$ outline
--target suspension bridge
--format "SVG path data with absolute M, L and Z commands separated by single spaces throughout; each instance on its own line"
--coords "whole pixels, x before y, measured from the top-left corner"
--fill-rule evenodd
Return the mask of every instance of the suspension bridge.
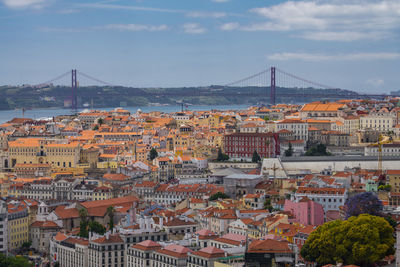
M 230 97 L 257 97 L 267 104 L 276 105 L 277 99 L 288 98 L 293 98 L 304 99 L 308 97 L 333 100 L 338 99 L 384 99 L 389 96 L 394 95 L 380 94 L 364 94 L 348 90 L 344 90 L 300 77 L 275 67 L 271 67 L 262 71 L 223 85 L 214 85 L 207 87 L 201 87 L 187 88 L 178 92 L 173 90 L 149 91 L 137 90 L 134 92 L 125 91 L 120 97 L 129 95 L 160 98 L 169 97 L 199 97 L 206 96 L 217 97 L 221 96 Z M 110 83 L 94 77 L 77 70 L 73 69 L 45 82 L 41 83 L 35 86 L 51 85 L 67 77 L 71 77 L 71 91 L 70 95 L 71 107 L 75 111 L 78 107 L 78 76 L 90 81 L 92 85 L 101 86 L 122 88 L 123 86 Z

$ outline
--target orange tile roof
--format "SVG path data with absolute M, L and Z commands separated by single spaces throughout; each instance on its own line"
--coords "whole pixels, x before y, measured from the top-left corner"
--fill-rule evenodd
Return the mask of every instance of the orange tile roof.
M 105 200 L 89 201 L 81 203 L 82 206 L 88 209 L 89 208 L 93 208 L 105 206 L 109 207 L 110 206 L 114 206 L 121 205 L 125 203 L 131 203 L 139 201 L 139 200 L 137 197 L 133 196 L 124 196 L 126 197 L 114 198 Z
M 158 243 L 151 240 L 146 240 L 132 246 L 133 248 L 144 251 L 155 250 L 157 250 L 161 249 L 162 246 Z
M 289 242 L 285 241 L 279 241 L 271 239 L 268 239 L 264 240 L 254 240 L 249 246 L 248 252 L 251 253 L 292 253 L 292 251 L 289 247 Z
M 114 235 L 109 235 L 108 238 L 105 236 L 92 240 L 91 242 L 101 244 L 109 244 L 118 243 L 122 243 L 124 242 L 120 236 L 119 234 L 112 234 Z
M 301 110 L 302 111 L 319 111 L 323 112 L 323 111 L 327 112 L 332 111 L 330 112 L 336 111 L 341 108 L 344 107 L 344 104 L 338 103 L 307 103 L 309 104 L 305 104 Z
M 57 215 L 62 219 L 75 218 L 79 218 L 79 211 L 75 208 L 66 208 L 66 206 L 57 206 L 57 207 L 54 211 L 56 214 Z

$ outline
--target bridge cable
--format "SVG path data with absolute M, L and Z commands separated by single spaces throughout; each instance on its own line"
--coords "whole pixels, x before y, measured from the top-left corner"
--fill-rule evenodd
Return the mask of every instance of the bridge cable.
M 36 86 L 49 84 L 53 83 L 53 82 L 58 80 L 70 74 L 71 72 L 69 71 L 67 72 L 62 74 L 52 79 L 42 83 L 36 84 Z
M 266 69 L 268 70 L 265 70 L 250 76 L 244 78 L 227 84 L 222 87 L 229 87 L 236 84 L 245 82 L 251 79 L 261 75 L 264 74 L 268 73 L 270 70 L 271 69 Z
M 322 89 L 339 89 L 331 86 L 330 86 L 315 82 L 302 78 L 292 74 L 286 72 L 277 68 L 276 69 L 277 71 L 283 74 L 295 79 L 303 82 L 307 84 L 311 84 L 311 85 L 320 87 Z
M 89 79 L 97 82 L 104 85 L 113 86 L 119 86 L 108 82 L 103 81 L 99 79 L 95 78 L 80 71 L 78 71 L 79 74 Z

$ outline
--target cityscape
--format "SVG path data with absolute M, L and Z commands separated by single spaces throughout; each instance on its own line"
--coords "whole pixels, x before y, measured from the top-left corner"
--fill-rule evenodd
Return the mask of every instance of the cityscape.
M 56 0 L 0 0 L 0 48 L 2 52 L 2 70 L 0 74 L 0 266 L 21 267 L 394 267 L 400 267 L 400 90 L 398 77 L 399 59 L 400 2 L 396 0 L 305 1 L 175 0 L 108 0 L 104 1 Z

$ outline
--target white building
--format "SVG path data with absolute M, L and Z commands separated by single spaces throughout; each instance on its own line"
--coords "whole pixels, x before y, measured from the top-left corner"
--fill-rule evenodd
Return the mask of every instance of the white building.
M 360 128 L 363 129 L 372 129 L 380 132 L 384 132 L 391 131 L 395 125 L 396 117 L 389 113 L 372 113 L 368 115 L 360 118 Z
M 49 249 L 49 243 L 52 237 L 53 236 L 57 233 L 60 228 L 55 222 L 49 221 L 35 221 L 35 222 L 31 224 L 29 228 L 30 237 L 31 243 L 32 241 L 31 247 L 42 253 L 48 253 Z
M 128 248 L 127 255 L 127 267 L 151 267 L 151 260 L 153 256 L 153 252 L 161 249 L 163 247 L 158 243 L 150 240 L 146 240 L 146 241 L 141 242 Z
M 8 233 L 8 219 L 7 204 L 3 201 L 1 199 L 0 204 L 0 253 L 6 254 L 7 253 L 8 245 L 7 247 Z
M 188 253 L 193 251 L 189 249 L 180 245 L 171 244 L 153 253 L 152 258 L 152 266 L 163 267 L 186 267 L 187 265 L 187 261 Z
M 382 156 L 400 156 L 400 143 L 395 143 L 391 144 L 383 144 L 382 147 Z M 379 150 L 378 146 L 368 146 L 364 148 L 364 155 L 367 156 L 378 156 L 379 154 Z
M 306 141 L 304 140 L 287 140 L 289 141 L 284 141 L 280 143 L 281 155 L 284 156 L 285 156 L 285 151 L 289 149 L 289 143 L 291 144 L 293 151 L 292 157 L 293 156 L 300 156 L 304 154 L 306 149 Z
M 119 234 L 114 234 L 106 233 L 104 236 L 91 240 L 88 247 L 88 266 L 93 267 L 101 267 L 105 266 L 114 267 L 125 267 L 125 255 L 124 242 Z
M 237 234 L 241 235 L 246 236 L 248 231 L 248 227 L 246 223 L 241 219 L 239 219 L 229 224 L 229 233 Z
M 284 129 L 292 132 L 296 140 L 303 140 L 307 141 L 308 139 L 308 123 L 300 119 L 286 119 L 279 122 L 277 122 L 276 128 L 277 132 Z
M 84 267 L 88 266 L 88 248 L 89 240 L 84 238 L 74 237 L 68 237 L 68 238 L 58 243 L 54 243 L 55 247 L 55 251 L 57 256 L 56 259 L 62 267 L 73 267 L 80 266 Z
M 292 201 L 300 201 L 303 197 L 307 197 L 311 200 L 316 202 L 322 205 L 325 211 L 339 211 L 339 207 L 344 205 L 347 199 L 347 190 L 344 188 L 330 188 L 326 187 L 322 188 L 306 187 L 299 187 L 294 195 L 292 195 Z

